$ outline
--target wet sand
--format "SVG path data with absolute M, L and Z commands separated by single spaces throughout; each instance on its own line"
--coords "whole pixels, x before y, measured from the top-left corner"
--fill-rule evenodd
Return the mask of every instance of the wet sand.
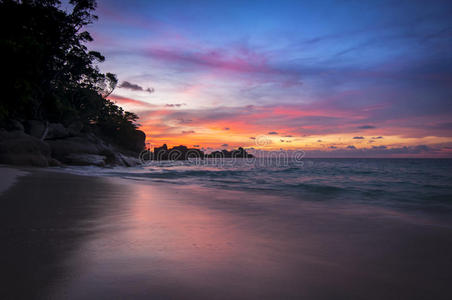
M 0 250 L 1 299 L 301 299 L 451 299 L 452 257 L 452 224 L 427 216 L 421 217 L 376 207 L 325 202 L 316 203 L 249 192 L 229 191 L 113 178 L 81 176 L 29 168 L 28 174 L 17 178 L 15 183 L 0 195 L 0 237 L 2 242 Z

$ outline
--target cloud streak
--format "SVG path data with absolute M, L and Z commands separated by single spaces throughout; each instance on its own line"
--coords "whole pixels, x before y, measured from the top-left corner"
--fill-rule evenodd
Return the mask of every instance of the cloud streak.
M 127 81 L 124 81 L 117 87 L 134 91 L 142 91 L 152 94 L 150 93 L 154 93 L 156 91 L 152 88 L 144 88 L 141 86 L 137 84 L 132 83 Z

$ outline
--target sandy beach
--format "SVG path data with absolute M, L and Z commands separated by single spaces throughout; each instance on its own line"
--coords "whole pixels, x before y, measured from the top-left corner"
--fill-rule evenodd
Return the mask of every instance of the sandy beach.
M 1 299 L 302 299 L 451 299 L 450 279 L 452 262 L 452 227 L 448 224 L 372 206 L 303 202 L 250 192 L 218 190 L 192 185 L 180 185 L 105 177 L 82 176 L 40 169 L 26 169 L 1 193 L 0 229 Z M 11 171 L 1 168 L 2 178 L 12 178 Z

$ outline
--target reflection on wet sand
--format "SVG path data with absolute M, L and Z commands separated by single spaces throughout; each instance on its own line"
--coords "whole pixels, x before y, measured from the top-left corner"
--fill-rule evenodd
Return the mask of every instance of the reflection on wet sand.
M 53 173 L 40 173 L 21 179 L 21 183 L 1 197 L 11 213 L 2 213 L 11 223 L 4 221 L 2 238 L 8 243 L 1 254 L 14 262 L 8 268 L 11 284 L 31 286 L 45 298 L 86 299 L 128 298 L 155 299 L 247 299 L 306 298 L 324 299 L 339 298 L 394 299 L 400 297 L 420 300 L 427 295 L 436 299 L 446 298 L 448 291 L 447 278 L 452 260 L 452 230 L 446 226 L 434 226 L 399 215 L 368 207 L 343 207 L 333 204 L 306 203 L 295 199 L 259 195 L 247 192 L 222 191 L 192 186 L 158 185 L 111 178 L 95 178 Z M 44 236 L 33 233 L 33 229 L 49 231 Z M 18 290 L 9 289 L 6 293 L 13 294 Z M 27 185 L 27 189 L 19 189 L 20 185 Z
M 94 232 L 89 222 L 101 215 L 106 208 L 102 203 L 103 195 L 114 193 L 116 187 L 96 178 L 90 178 L 88 185 L 86 177 L 74 176 L 48 172 L 37 172 L 33 169 L 30 176 L 19 177 L 17 184 L 5 192 L 0 197 L 1 206 L 0 213 L 0 237 L 1 241 L 0 254 L 1 276 L 0 299 L 23 299 L 46 298 L 46 294 L 53 289 L 52 284 L 66 278 L 69 270 L 65 264 L 66 259 L 78 251 L 79 245 L 90 235 Z

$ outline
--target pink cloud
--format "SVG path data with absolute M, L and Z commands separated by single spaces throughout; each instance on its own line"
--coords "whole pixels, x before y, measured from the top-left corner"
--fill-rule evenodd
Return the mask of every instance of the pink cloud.
M 199 71 L 201 67 L 217 76 L 229 76 L 229 73 L 240 74 L 254 74 L 256 77 L 245 79 L 251 82 L 255 81 L 266 82 L 278 82 L 285 87 L 301 84 L 301 77 L 298 71 L 276 67 L 269 63 L 269 58 L 264 54 L 255 52 L 248 49 L 234 48 L 226 50 L 222 49 L 214 49 L 198 51 L 183 51 L 165 47 L 154 46 L 144 52 L 145 55 L 158 61 L 162 61 L 186 68 L 186 69 Z M 194 47 L 201 50 L 204 47 Z
M 134 107 L 143 109 L 144 108 L 154 108 L 157 106 L 147 102 L 139 100 L 137 100 L 121 96 L 113 94 L 108 97 L 108 99 L 114 102 L 120 106 L 132 106 Z

